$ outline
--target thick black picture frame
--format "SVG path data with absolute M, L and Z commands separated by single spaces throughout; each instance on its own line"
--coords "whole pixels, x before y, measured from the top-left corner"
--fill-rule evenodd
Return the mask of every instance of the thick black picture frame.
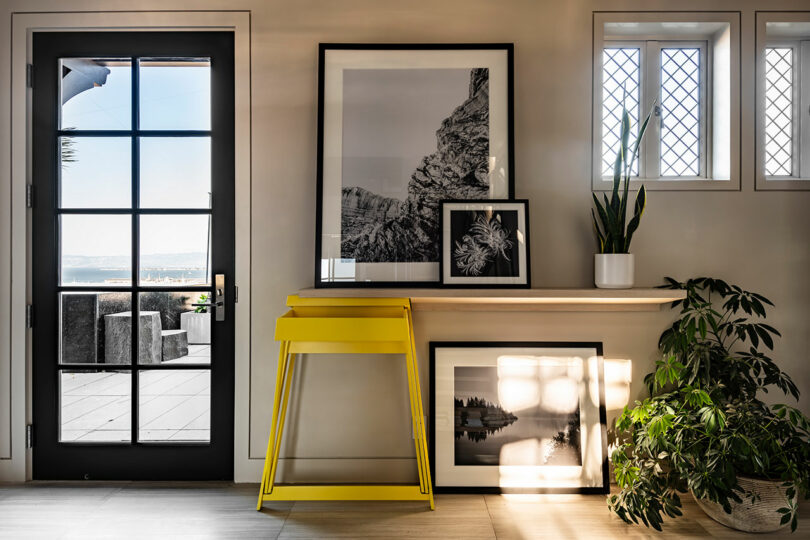
M 531 287 L 530 225 L 529 204 L 528 199 L 512 199 L 464 200 L 453 199 L 455 200 L 445 200 L 440 202 L 439 221 L 440 247 L 439 270 L 440 281 L 439 286 L 444 289 L 527 289 Z M 514 284 L 466 283 L 460 284 L 444 282 L 445 248 L 451 246 L 445 246 L 444 239 L 444 204 L 464 204 L 466 203 L 487 204 L 497 205 L 503 203 L 519 203 L 524 205 L 526 249 L 526 283 Z
M 514 43 L 509 43 L 421 44 L 374 44 L 352 43 L 320 43 L 318 57 L 318 100 L 317 184 L 314 288 L 395 288 L 418 287 L 440 287 L 440 281 L 387 281 L 323 282 L 321 272 L 322 244 L 321 240 L 323 224 L 323 163 L 325 60 L 325 52 L 330 49 L 345 50 L 473 50 L 505 50 L 507 54 L 507 129 L 509 177 L 508 182 L 508 196 L 511 201 L 515 195 L 514 120 Z
M 234 448 L 234 325 L 235 213 L 234 34 L 229 31 L 176 32 L 164 31 L 79 32 L 34 32 L 33 41 L 32 179 L 34 188 L 32 223 L 32 299 L 37 318 L 32 330 L 33 402 L 33 479 L 38 480 L 233 480 Z M 226 274 L 226 321 L 212 323 L 212 352 L 210 364 L 138 364 L 138 324 L 132 324 L 132 364 L 58 364 L 58 295 L 60 291 L 131 292 L 132 312 L 138 313 L 139 292 L 162 292 L 214 293 L 214 274 Z M 132 123 L 129 130 L 77 130 L 66 133 L 58 130 L 58 58 L 210 57 L 211 61 L 211 129 L 202 131 L 138 130 L 138 106 L 133 94 Z M 136 223 L 140 215 L 180 214 L 189 215 L 207 213 L 210 209 L 139 208 L 139 138 L 143 137 L 207 135 L 211 137 L 212 207 L 212 261 L 210 285 L 169 287 L 138 284 L 139 228 Z M 59 209 L 57 173 L 59 165 L 57 137 L 63 136 L 130 137 L 132 141 L 132 207 L 122 209 Z M 59 261 L 58 220 L 60 214 L 116 214 L 132 216 L 132 282 L 130 286 L 64 286 L 59 284 Z M 61 369 L 115 370 L 131 372 L 132 442 L 59 442 L 58 435 L 60 416 L 58 375 Z M 211 429 L 209 442 L 137 441 L 138 417 L 138 371 L 166 370 L 205 369 L 211 374 Z M 133 62 L 133 91 L 138 90 L 137 62 Z
M 471 486 L 437 486 L 435 465 L 436 437 L 435 422 L 436 398 L 435 385 L 436 349 L 443 348 L 504 348 L 515 347 L 528 348 L 532 347 L 585 348 L 593 347 L 599 357 L 603 358 L 603 342 L 553 341 L 542 341 L 538 342 L 526 341 L 430 341 L 429 346 L 429 429 L 428 452 L 434 494 L 503 494 L 598 494 L 605 495 L 610 492 L 609 465 L 609 458 L 607 450 L 607 429 L 604 374 L 600 383 L 599 421 L 602 429 L 601 438 L 603 459 L 602 464 L 602 487 L 585 487 L 525 488 L 512 488 L 505 490 L 499 487 Z

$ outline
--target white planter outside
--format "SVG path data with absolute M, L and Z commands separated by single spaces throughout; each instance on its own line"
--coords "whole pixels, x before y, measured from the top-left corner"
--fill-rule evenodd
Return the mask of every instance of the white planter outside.
M 628 288 L 632 288 L 634 283 L 634 254 L 595 254 L 595 283 L 598 288 L 621 289 Z
M 209 313 L 196 313 L 192 311 L 180 313 L 180 325 L 181 329 L 187 331 L 188 344 L 210 344 L 211 340 L 210 336 L 211 326 Z
M 780 523 L 783 515 L 777 512 L 778 509 L 787 506 L 786 488 L 782 487 L 782 481 L 770 481 L 738 476 L 738 483 L 742 489 L 758 493 L 760 498 L 752 504 L 750 498 L 746 498 L 740 503 L 730 502 L 732 512 L 728 515 L 719 504 L 706 500 L 699 499 L 693 495 L 699 507 L 710 517 L 716 521 L 728 527 L 747 532 L 773 532 L 788 526 Z M 793 501 L 796 502 L 798 495 L 794 495 Z

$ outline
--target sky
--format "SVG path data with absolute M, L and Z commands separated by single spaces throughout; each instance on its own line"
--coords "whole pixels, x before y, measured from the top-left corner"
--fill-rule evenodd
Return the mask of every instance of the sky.
M 143 138 L 140 142 L 141 206 L 145 208 L 207 208 L 209 204 L 211 149 L 209 137 Z M 128 208 L 131 204 L 131 145 L 129 137 L 99 138 L 72 137 L 76 162 L 61 164 L 60 199 L 63 208 Z M 210 130 L 210 69 L 207 64 L 184 67 L 156 66 L 144 62 L 140 68 L 140 123 L 143 130 Z M 110 72 L 104 85 L 79 93 L 64 104 L 61 113 L 61 129 L 129 129 L 131 122 L 130 96 L 131 88 L 131 69 L 126 66 L 109 66 Z M 71 215 L 62 217 L 62 254 L 69 255 L 102 256 L 128 255 L 130 251 L 131 220 L 129 216 L 103 215 Z M 208 216 L 143 216 L 141 223 L 141 248 L 143 254 L 161 254 L 181 252 L 205 251 L 208 232 Z
M 436 133 L 445 119 L 469 97 L 470 69 L 433 68 L 428 69 L 347 69 L 343 71 L 343 89 L 342 182 L 344 187 L 361 187 L 380 195 L 404 200 L 408 195 L 407 186 L 411 176 L 424 157 L 437 151 Z

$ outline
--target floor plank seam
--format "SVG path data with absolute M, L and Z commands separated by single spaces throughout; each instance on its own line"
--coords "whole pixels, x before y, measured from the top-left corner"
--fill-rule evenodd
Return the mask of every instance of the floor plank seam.
M 93 506 L 91 510 L 78 528 L 80 529 L 84 526 L 87 526 L 102 515 L 102 507 L 123 490 L 124 486 L 123 484 L 114 487 L 107 495 L 103 497 L 99 503 Z M 60 538 L 70 537 L 76 530 L 65 530 Z
M 288 509 L 284 515 L 284 519 L 276 534 L 275 539 L 276 540 L 280 539 L 289 516 L 297 503 L 293 502 Z
M 485 506 L 492 530 L 494 538 L 497 540 L 498 539 L 498 535 L 490 508 L 485 495 L 481 495 Z

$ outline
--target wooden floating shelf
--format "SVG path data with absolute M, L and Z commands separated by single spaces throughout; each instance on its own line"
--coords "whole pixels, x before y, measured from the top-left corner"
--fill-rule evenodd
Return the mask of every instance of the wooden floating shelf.
M 657 311 L 669 303 L 685 298 L 686 291 L 654 288 L 613 289 L 454 289 L 428 288 L 415 289 L 405 288 L 325 288 L 321 289 L 309 288 L 300 291 L 299 296 L 303 298 L 333 298 L 346 297 L 369 298 L 410 298 L 413 310 L 450 311 Z

